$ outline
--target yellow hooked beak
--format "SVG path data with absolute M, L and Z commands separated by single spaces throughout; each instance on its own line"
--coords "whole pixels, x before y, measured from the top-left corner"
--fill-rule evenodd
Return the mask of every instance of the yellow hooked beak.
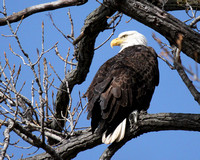
M 111 48 L 113 48 L 113 46 L 120 46 L 120 44 L 124 41 L 122 39 L 118 38 L 114 39 L 113 39 L 110 44 Z

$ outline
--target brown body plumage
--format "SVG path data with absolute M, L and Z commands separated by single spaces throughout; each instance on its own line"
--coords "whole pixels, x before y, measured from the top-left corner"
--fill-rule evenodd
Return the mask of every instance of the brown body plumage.
M 157 56 L 153 48 L 142 45 L 135 45 L 126 48 L 103 64 L 99 69 L 94 78 L 85 95 L 88 99 L 88 108 L 87 106 L 88 114 L 88 119 L 92 118 L 91 123 L 93 133 L 97 127 L 97 131 L 101 134 L 105 133 L 104 137 L 107 136 L 114 131 L 121 122 L 128 117 L 131 112 L 136 111 L 147 110 L 149 106 L 155 87 L 159 82 L 159 76 L 158 67 Z

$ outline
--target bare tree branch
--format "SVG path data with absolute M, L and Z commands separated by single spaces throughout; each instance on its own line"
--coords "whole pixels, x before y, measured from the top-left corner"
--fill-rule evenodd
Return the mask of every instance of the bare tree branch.
M 199 16 L 193 20 L 189 26 L 193 28 L 195 28 L 195 26 L 200 20 L 200 16 Z
M 9 22 L 10 23 L 16 22 L 20 20 L 21 20 L 22 17 L 25 18 L 33 14 L 45 11 L 53 10 L 66 7 L 72 6 L 81 5 L 85 4 L 88 0 L 58 0 L 56 1 L 50 2 L 33 6 L 27 8 L 21 11 L 17 12 L 12 15 L 8 16 L 4 18 L 0 18 L 0 26 L 6 25 L 7 23 L 8 20 Z
M 167 0 L 167 2 L 164 7 L 164 10 L 168 11 L 179 10 L 185 10 L 183 9 L 187 8 L 187 6 L 188 4 L 196 10 L 200 10 L 200 5 L 198 4 L 200 4 L 198 0 L 185 0 L 187 1 L 183 0 Z M 161 1 L 159 0 L 154 0 L 157 1 Z M 147 0 L 150 1 L 152 0 Z
M 53 157 L 53 158 L 57 160 L 61 160 L 60 155 L 56 153 L 54 149 L 42 142 L 38 137 L 34 135 L 27 129 L 23 127 L 19 124 L 16 122 L 15 121 L 12 127 L 13 131 L 26 141 L 34 146 L 38 147 L 39 148 L 43 148 L 48 154 L 49 155 Z M 7 122 L 2 123 L 2 125 L 8 126 L 11 124 Z M 1 119 L 0 122 L 1 124 Z
M 194 86 L 192 82 L 187 75 L 184 70 L 182 66 L 177 62 L 174 63 L 176 64 L 174 64 L 177 71 L 179 75 L 189 90 L 191 94 L 192 94 L 194 98 L 198 103 L 199 105 L 200 103 L 200 94 Z

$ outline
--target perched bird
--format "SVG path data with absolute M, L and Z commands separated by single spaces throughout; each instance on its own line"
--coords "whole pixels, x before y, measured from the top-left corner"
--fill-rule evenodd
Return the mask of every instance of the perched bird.
M 85 95 L 88 99 L 88 104 L 87 108 L 88 114 L 87 118 L 90 119 L 91 117 L 91 124 L 92 132 L 96 132 L 102 134 L 102 142 L 106 144 L 114 143 L 114 141 L 118 142 L 124 138 L 126 129 L 129 124 L 128 118 L 131 113 L 134 113 L 134 121 L 137 122 L 137 116 L 140 111 L 146 111 L 149 107 L 150 103 L 155 87 L 159 82 L 159 74 L 157 56 L 153 48 L 147 46 L 147 41 L 145 37 L 141 34 L 136 31 L 127 31 L 122 33 L 115 39 L 111 41 L 111 47 L 116 46 L 120 46 L 121 48 L 120 52 L 116 55 L 107 61 L 100 67 L 87 91 Z

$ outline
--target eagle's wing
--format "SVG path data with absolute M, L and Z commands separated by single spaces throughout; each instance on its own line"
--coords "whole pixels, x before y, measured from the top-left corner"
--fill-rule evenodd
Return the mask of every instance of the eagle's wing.
M 85 95 L 88 99 L 88 108 L 87 106 L 88 114 L 88 119 L 92 118 L 91 124 L 93 132 L 97 127 L 100 132 L 107 130 L 107 134 L 113 132 L 116 127 L 122 122 L 124 118 L 127 118 L 130 113 L 135 110 L 147 110 L 149 106 L 150 101 L 156 85 L 158 85 L 159 79 L 158 66 L 157 62 L 157 58 L 154 50 L 143 46 L 136 46 L 138 47 L 129 48 L 125 49 L 117 55 L 112 58 L 103 64 L 98 71 L 95 76 L 92 82 Z M 134 52 L 134 54 L 131 53 Z

